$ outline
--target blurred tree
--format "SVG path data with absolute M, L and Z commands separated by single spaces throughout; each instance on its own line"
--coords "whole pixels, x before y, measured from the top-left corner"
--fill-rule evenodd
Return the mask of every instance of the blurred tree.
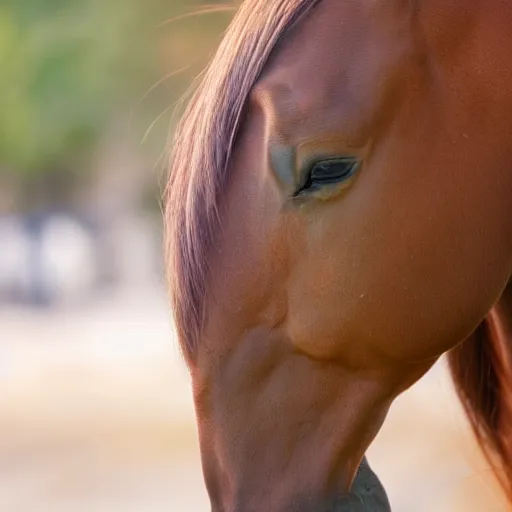
M 142 33 L 146 27 L 134 0 L 113 1 L 85 0 L 74 2 L 59 0 L 3 0 L 0 10 L 0 161 L 3 166 L 24 173 L 36 173 L 64 165 L 68 159 L 77 160 L 87 151 L 98 136 L 109 115 L 137 86 L 137 79 L 147 75 L 151 68 L 146 58 L 152 54 L 139 47 L 142 42 L 150 42 Z
M 3 0 L 0 5 L 0 173 L 27 183 L 38 183 L 49 178 L 53 185 L 74 180 L 74 174 L 87 166 L 87 160 L 112 119 L 120 112 L 139 106 L 135 98 L 143 98 L 145 92 L 162 77 L 197 61 L 198 49 L 211 49 L 226 20 L 215 16 L 201 16 L 171 21 L 185 13 L 200 9 L 204 2 L 197 0 L 83 0 L 71 2 L 67 0 Z M 162 81 L 140 108 L 148 114 L 140 116 L 147 124 L 177 99 L 197 68 L 190 66 L 190 70 Z M 156 48 L 164 48 L 160 54 Z

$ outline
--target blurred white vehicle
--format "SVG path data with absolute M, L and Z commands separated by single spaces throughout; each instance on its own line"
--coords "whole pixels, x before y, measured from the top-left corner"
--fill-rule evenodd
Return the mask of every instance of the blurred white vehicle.
M 39 243 L 40 266 L 41 284 L 45 292 L 52 302 L 67 302 L 79 300 L 88 294 L 94 289 L 97 279 L 97 270 L 94 240 L 90 232 L 76 220 L 69 216 L 63 215 L 52 215 L 47 218 L 42 227 Z

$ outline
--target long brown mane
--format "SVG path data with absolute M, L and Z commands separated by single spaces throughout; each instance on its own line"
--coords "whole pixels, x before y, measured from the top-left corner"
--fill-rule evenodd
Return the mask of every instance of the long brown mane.
M 203 303 L 208 275 L 208 253 L 218 231 L 218 205 L 229 175 L 229 163 L 232 150 L 249 94 L 276 44 L 295 22 L 314 6 L 319 0 L 252 0 L 243 3 L 231 24 L 217 52 L 205 73 L 176 131 L 172 149 L 170 175 L 164 201 L 168 280 L 178 336 L 185 356 L 189 363 L 193 360 L 204 319 Z
M 448 358 L 455 387 L 478 443 L 510 501 L 512 502 L 512 286 L 509 284 L 498 302 L 470 338 L 449 353 Z

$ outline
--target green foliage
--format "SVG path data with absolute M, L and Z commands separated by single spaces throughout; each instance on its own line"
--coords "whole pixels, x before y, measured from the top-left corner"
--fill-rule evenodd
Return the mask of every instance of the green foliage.
M 137 3 L 131 0 L 83 0 L 77 1 L 55 0 L 3 0 L 0 9 L 0 165 L 22 172 L 38 172 L 87 151 L 99 135 L 113 110 L 133 92 L 142 77 L 149 75 L 153 63 L 147 63 L 147 57 L 151 53 L 142 47 L 142 42 L 149 43 L 149 38 L 143 35 L 151 33 Z
M 192 65 L 189 70 L 163 81 L 151 93 L 151 99 L 143 98 L 146 91 L 161 78 L 186 65 L 205 61 L 196 55 L 209 53 L 229 17 L 217 14 L 188 18 L 166 24 L 161 22 L 198 9 L 207 2 L 196 0 L 3 0 L 0 4 L 0 172 L 7 169 L 26 180 L 56 169 L 74 169 L 84 156 L 89 154 L 116 114 L 123 111 L 127 118 L 131 109 L 146 109 L 137 113 L 144 126 L 140 127 L 141 136 L 154 119 L 177 99 L 198 69 Z

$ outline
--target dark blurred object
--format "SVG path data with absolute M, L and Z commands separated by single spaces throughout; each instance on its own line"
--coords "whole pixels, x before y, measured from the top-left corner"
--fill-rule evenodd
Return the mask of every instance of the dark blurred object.
M 109 285 L 122 286 L 145 286 L 156 283 L 159 274 L 160 266 L 158 234 L 154 228 L 154 219 L 141 216 L 127 219 L 110 230 L 101 226 L 96 226 L 89 220 L 72 213 L 55 211 L 24 216 L 8 216 L 0 219 L 0 301 L 43 307 L 67 304 L 76 304 L 87 300 Z
M 48 214 L 31 215 L 24 217 L 13 216 L 0 219 L 0 245 L 3 249 L 0 253 L 0 298 L 10 301 L 20 302 L 37 306 L 49 306 L 57 303 L 75 301 L 84 297 L 92 291 L 97 284 L 98 271 L 94 245 L 94 230 L 84 220 L 64 212 L 53 212 Z

